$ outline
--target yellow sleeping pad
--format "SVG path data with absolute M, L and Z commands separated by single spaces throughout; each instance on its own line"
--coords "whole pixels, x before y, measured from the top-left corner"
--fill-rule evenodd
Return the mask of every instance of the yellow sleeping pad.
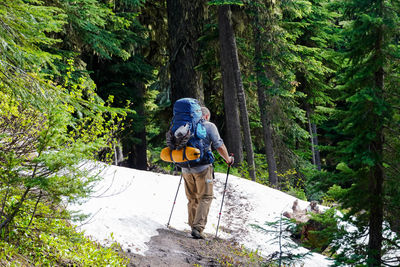
M 160 157 L 163 161 L 170 162 L 184 162 L 198 159 L 200 156 L 200 150 L 196 148 L 192 147 L 187 147 L 183 149 L 179 150 L 172 150 L 171 154 L 171 148 L 167 147 L 161 150 Z M 182 154 L 185 153 L 185 155 Z M 172 154 L 172 158 L 171 157 Z

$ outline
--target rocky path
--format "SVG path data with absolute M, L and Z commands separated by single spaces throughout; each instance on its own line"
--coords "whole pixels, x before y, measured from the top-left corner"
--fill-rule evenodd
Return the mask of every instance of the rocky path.
M 145 252 L 144 256 L 128 252 L 126 255 L 130 258 L 130 266 L 150 267 L 166 266 L 173 267 L 206 266 L 261 266 L 262 259 L 254 255 L 238 245 L 234 237 L 239 236 L 246 235 L 246 228 L 242 226 L 247 224 L 247 215 L 252 208 L 246 199 L 240 191 L 228 183 L 225 197 L 224 206 L 219 232 L 223 231 L 231 234 L 232 238 L 228 240 L 217 239 L 213 236 L 209 236 L 204 240 L 197 240 L 192 238 L 189 232 L 183 232 L 171 228 L 158 230 L 159 234 L 152 237 L 148 244 L 149 250 Z M 223 182 L 216 180 L 214 186 L 215 194 L 222 194 L 224 189 Z
M 159 229 L 159 235 L 152 237 L 148 244 L 149 250 L 145 252 L 144 256 L 127 252 L 126 255 L 130 260 L 130 267 L 136 266 L 141 267 L 157 267 L 161 266 L 178 267 L 203 266 L 261 266 L 262 258 L 251 255 L 241 248 L 238 244 L 231 240 L 223 240 L 209 236 L 204 240 L 198 240 L 191 238 L 190 233 L 180 231 L 173 229 Z

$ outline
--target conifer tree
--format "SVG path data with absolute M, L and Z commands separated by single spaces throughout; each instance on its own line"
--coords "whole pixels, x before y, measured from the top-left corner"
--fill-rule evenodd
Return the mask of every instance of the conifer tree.
M 115 129 L 113 125 L 117 115 L 116 110 L 109 109 L 104 102 L 94 92 L 93 83 L 82 78 L 76 83 L 72 78 L 73 64 L 71 59 L 62 84 L 57 84 L 46 71 L 51 67 L 54 72 L 60 72 L 54 62 L 61 57 L 57 54 L 49 52 L 53 46 L 62 40 L 47 36 L 61 32 L 66 17 L 63 9 L 46 6 L 40 1 L 17 1 L 0 3 L 0 33 L 4 53 L 0 65 L 0 140 L 0 226 L 1 238 L 11 240 L 17 232 L 29 235 L 29 229 L 32 225 L 32 221 L 39 216 L 48 216 L 48 214 L 37 214 L 37 206 L 48 206 L 56 214 L 63 213 L 68 219 L 68 214 L 61 205 L 87 196 L 90 191 L 91 183 L 96 180 L 96 175 L 81 167 L 86 161 L 95 159 L 97 151 L 107 146 Z
M 203 32 L 203 25 L 205 4 L 204 0 L 192 2 L 183 0 L 167 0 L 168 24 L 169 46 L 169 63 L 171 79 L 171 98 L 173 103 L 180 98 L 185 97 L 190 97 L 198 99 L 202 104 L 204 101 L 204 94 L 202 84 L 201 72 L 196 69 L 200 61 L 200 54 L 198 40 Z
M 289 182 L 293 184 L 294 181 L 278 181 L 277 172 L 284 173 L 291 169 L 300 169 L 304 163 L 304 149 L 308 135 L 304 128 L 305 114 L 299 103 L 304 97 L 304 93 L 298 90 L 299 83 L 296 77 L 296 70 L 306 65 L 303 51 L 308 49 L 296 43 L 308 24 L 301 20 L 311 12 L 311 3 L 307 1 L 285 1 L 281 2 L 267 1 L 252 1 L 249 7 L 253 26 L 254 54 L 253 63 L 256 67 L 257 87 L 259 106 L 263 127 L 267 160 L 269 167 L 268 171 L 271 184 L 279 186 L 280 182 Z M 313 60 L 310 54 L 310 61 Z
M 145 36 L 147 32 L 145 28 L 139 23 L 138 14 L 141 9 L 138 2 L 133 0 L 131 1 L 115 1 L 112 10 L 116 21 L 120 20 L 124 23 L 120 25 L 112 21 L 106 24 L 108 30 L 115 38 L 119 40 L 119 46 L 125 50 L 129 56 L 127 59 L 118 55 L 113 55 L 109 58 L 89 51 L 83 55 L 88 59 L 88 69 L 92 72 L 91 76 L 97 85 L 99 94 L 103 99 L 107 99 L 110 95 L 114 96 L 114 101 L 113 105 L 117 107 L 125 107 L 128 106 L 137 112 L 128 114 L 125 124 L 124 129 L 118 138 L 121 144 L 122 154 L 123 158 L 117 160 L 117 164 L 121 163 L 128 167 L 146 170 L 148 166 L 147 157 L 146 122 L 146 112 L 145 108 L 146 100 L 146 88 L 145 84 L 153 78 L 152 72 L 153 68 L 145 59 L 143 55 L 144 47 L 149 43 Z
M 266 75 L 267 69 L 273 67 L 269 64 L 266 64 L 264 52 L 269 49 L 263 44 L 268 43 L 270 48 L 271 46 L 274 34 L 273 31 L 275 21 L 272 19 L 275 5 L 266 5 L 259 3 L 255 3 L 250 7 L 251 13 L 251 17 L 253 18 L 254 46 L 254 59 L 255 71 L 257 79 L 257 95 L 260 112 L 260 117 L 263 129 L 263 134 L 266 158 L 268 166 L 269 182 L 272 186 L 278 186 L 278 172 L 275 158 L 275 154 L 273 144 L 271 122 L 271 116 L 268 111 L 269 98 L 267 98 L 266 89 L 268 86 L 268 79 Z M 261 20 L 263 13 L 264 13 L 267 19 Z M 268 41 L 264 42 L 264 40 L 270 40 Z
M 228 150 L 234 153 L 237 164 L 243 162 L 243 153 L 241 132 L 240 117 L 238 107 L 237 90 L 236 78 L 235 80 L 232 61 L 232 55 L 238 52 L 231 49 L 236 49 L 236 45 L 231 44 L 234 42 L 233 31 L 230 19 L 230 9 L 228 5 L 222 5 L 218 7 L 218 23 L 220 47 L 220 56 L 222 77 L 224 96 L 225 118 L 227 126 L 226 133 L 227 131 L 227 136 L 226 141 Z
M 387 160 L 391 157 L 387 154 L 391 145 L 387 140 L 393 140 L 394 132 L 386 129 L 399 129 L 398 111 L 394 111 L 398 103 L 392 97 L 398 101 L 398 87 L 393 91 L 393 83 L 398 83 L 398 75 L 391 62 L 399 62 L 398 30 L 399 26 L 399 6 L 397 1 L 354 0 L 344 2 L 344 34 L 343 39 L 347 41 L 342 79 L 343 83 L 339 88 L 342 95 L 343 107 L 339 114 L 340 121 L 337 130 L 344 140 L 339 143 L 341 164 L 337 168 L 342 170 L 351 185 L 346 191 L 341 201 L 343 206 L 350 209 L 347 218 L 352 218 L 359 229 L 351 241 L 349 235 L 343 244 L 337 243 L 337 248 L 346 243 L 351 243 L 350 247 L 339 253 L 338 262 L 345 262 L 353 264 L 366 264 L 370 266 L 380 266 L 384 264 L 383 255 L 383 247 L 387 251 L 391 246 L 390 237 L 384 238 L 384 232 L 385 200 L 389 195 L 389 184 L 398 188 L 398 181 L 389 170 Z M 356 241 L 361 237 L 368 234 L 368 245 L 363 245 Z M 392 164 L 393 169 L 399 167 Z
M 255 174 L 254 155 L 249 123 L 245 92 L 244 92 L 240 69 L 238 54 L 234 32 L 231 24 L 230 5 L 220 5 L 218 10 L 220 41 L 220 48 L 222 72 L 224 83 L 224 94 L 228 95 L 236 91 L 236 96 L 226 96 L 226 98 L 232 98 L 236 99 L 240 110 L 239 116 L 240 115 L 246 154 L 246 159 L 248 166 L 249 175 L 254 181 L 256 177 Z M 227 111 L 227 106 L 235 103 L 226 103 L 225 106 Z M 229 113 L 226 120 L 232 120 Z M 237 139 L 229 141 L 238 142 L 240 137 Z M 232 130 L 237 132 L 237 129 Z
M 317 170 L 321 170 L 321 162 L 318 145 L 318 135 L 317 131 L 318 125 L 322 121 L 326 120 L 326 115 L 320 111 L 326 107 L 333 105 L 332 100 L 328 93 L 332 88 L 331 82 L 336 66 L 333 48 L 337 33 L 333 24 L 336 14 L 330 10 L 329 3 L 323 0 L 310 0 L 305 12 L 303 14 L 299 23 L 292 23 L 292 29 L 288 30 L 295 35 L 297 35 L 293 52 L 299 59 L 298 64 L 294 65 L 294 70 L 298 84 L 296 90 L 305 94 L 303 99 L 301 99 L 302 108 L 306 111 L 308 130 L 310 134 L 312 162 Z

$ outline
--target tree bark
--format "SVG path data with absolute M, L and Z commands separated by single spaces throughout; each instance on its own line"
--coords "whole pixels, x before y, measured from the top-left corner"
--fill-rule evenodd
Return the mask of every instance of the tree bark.
M 321 171 L 321 166 L 320 155 L 318 147 L 318 140 L 317 129 L 316 124 L 311 122 L 311 114 L 312 112 L 310 107 L 307 107 L 306 109 L 308 121 L 308 125 L 310 137 L 311 145 L 312 157 L 312 161 L 313 165 L 315 165 L 318 171 Z
M 384 173 L 382 164 L 383 152 L 383 145 L 384 141 L 383 128 L 377 129 L 375 141 L 371 143 L 371 147 L 378 160 L 374 167 L 371 171 L 369 185 L 371 200 L 369 219 L 369 232 L 368 255 L 368 266 L 381 266 L 382 264 L 383 217 L 383 191 Z M 381 98 L 383 98 L 384 84 L 384 71 L 382 66 L 375 72 L 375 87 L 377 91 L 376 94 Z M 381 32 L 376 41 L 376 51 L 381 52 L 382 48 L 383 36 Z M 380 120 L 378 116 L 377 120 Z
M 252 144 L 251 135 L 245 94 L 242 81 L 239 61 L 235 37 L 230 17 L 230 6 L 226 4 L 225 9 L 221 10 L 222 14 L 221 19 L 225 20 L 224 24 L 225 28 L 227 51 L 230 57 L 227 59 L 231 61 L 231 69 L 233 72 L 233 76 L 235 80 L 235 85 L 237 89 L 237 95 L 239 106 L 242 130 L 243 130 L 243 136 L 246 154 L 246 159 L 250 178 L 254 181 L 256 180 L 255 169 L 254 157 L 254 153 Z
M 134 136 L 138 141 L 132 144 L 129 154 L 128 159 L 128 163 L 130 167 L 142 170 L 147 170 L 148 165 L 147 158 L 147 152 L 146 129 L 146 121 L 144 101 L 145 101 L 144 94 L 145 96 L 145 87 L 143 83 L 137 82 L 135 86 L 140 94 L 137 99 L 138 100 L 135 106 L 135 111 L 136 109 L 138 119 L 135 120 L 136 124 L 134 128 Z
M 369 188 L 371 196 L 371 202 L 369 218 L 369 234 L 368 253 L 368 257 L 369 261 L 368 266 L 382 266 L 382 253 L 383 215 L 383 186 L 384 174 L 381 166 L 376 165 L 373 171 L 371 171 L 369 184 Z M 383 148 L 382 142 L 378 140 L 373 146 L 375 151 L 382 154 Z M 383 139 L 383 134 L 379 138 Z
M 169 42 L 169 61 L 170 67 L 171 97 L 172 103 L 181 98 L 186 97 L 190 97 L 198 99 L 202 103 L 204 103 L 204 94 L 202 84 L 202 79 L 201 72 L 194 68 L 199 65 L 200 59 L 199 45 L 197 41 L 202 36 L 202 31 L 204 15 L 204 0 L 194 2 L 183 0 L 167 0 L 168 26 Z
M 317 125 L 315 123 L 311 123 L 313 136 L 314 138 L 314 142 L 313 142 L 315 147 L 314 149 L 315 155 L 315 159 L 318 172 L 319 171 L 321 171 L 321 161 L 319 149 L 318 144 L 318 138 Z
M 263 133 L 265 146 L 265 150 L 268 167 L 269 181 L 271 185 L 276 186 L 278 185 L 278 178 L 277 174 L 278 172 L 275 158 L 275 154 L 273 146 L 272 137 L 271 122 L 267 113 L 266 108 L 267 103 L 266 98 L 264 91 L 264 88 L 258 85 L 258 98 L 259 106 L 261 114 L 261 119 L 263 127 Z M 257 85 L 259 82 L 257 80 Z
M 271 122 L 267 112 L 267 99 L 265 93 L 265 87 L 262 82 L 263 78 L 265 78 L 265 74 L 263 71 L 263 67 L 260 61 L 262 53 L 261 44 L 261 33 L 258 26 L 258 19 L 256 14 L 256 19 L 254 28 L 255 52 L 255 66 L 257 78 L 257 84 L 258 102 L 261 115 L 261 120 L 262 124 L 266 158 L 268 166 L 269 181 L 272 186 L 277 186 L 278 182 L 277 169 L 272 139 Z
M 230 7 L 226 5 L 221 5 L 218 9 L 219 41 L 220 45 L 220 54 L 222 77 L 224 96 L 224 101 L 226 121 L 226 134 L 227 132 L 226 140 L 226 144 L 229 151 L 234 153 L 236 163 L 241 163 L 243 160 L 243 151 L 242 144 L 241 129 L 238 108 L 237 80 L 235 75 L 235 71 L 233 67 L 233 55 L 237 52 L 232 50 L 236 48 L 235 41 L 233 37 L 233 30 L 230 21 Z
M 140 133 L 135 134 L 135 137 L 139 139 L 141 143 L 139 143 L 132 145 L 131 150 L 128 157 L 129 167 L 130 167 L 141 170 L 147 170 L 147 151 L 146 132 L 144 128 L 143 131 L 139 132 Z

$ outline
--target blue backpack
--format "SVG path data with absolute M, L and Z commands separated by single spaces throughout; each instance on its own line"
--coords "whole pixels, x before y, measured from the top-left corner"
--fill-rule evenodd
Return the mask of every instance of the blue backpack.
M 178 150 L 183 149 L 183 157 L 185 154 L 185 150 L 186 146 L 190 147 L 194 147 L 200 150 L 200 157 L 197 159 L 184 162 L 176 162 L 176 164 L 181 167 L 191 167 L 213 163 L 214 159 L 210 148 L 205 146 L 204 138 L 205 140 L 207 133 L 203 123 L 201 107 L 197 99 L 189 98 L 183 98 L 176 101 L 173 108 L 173 117 L 170 129 L 167 133 L 166 139 L 168 147 L 172 150 Z

